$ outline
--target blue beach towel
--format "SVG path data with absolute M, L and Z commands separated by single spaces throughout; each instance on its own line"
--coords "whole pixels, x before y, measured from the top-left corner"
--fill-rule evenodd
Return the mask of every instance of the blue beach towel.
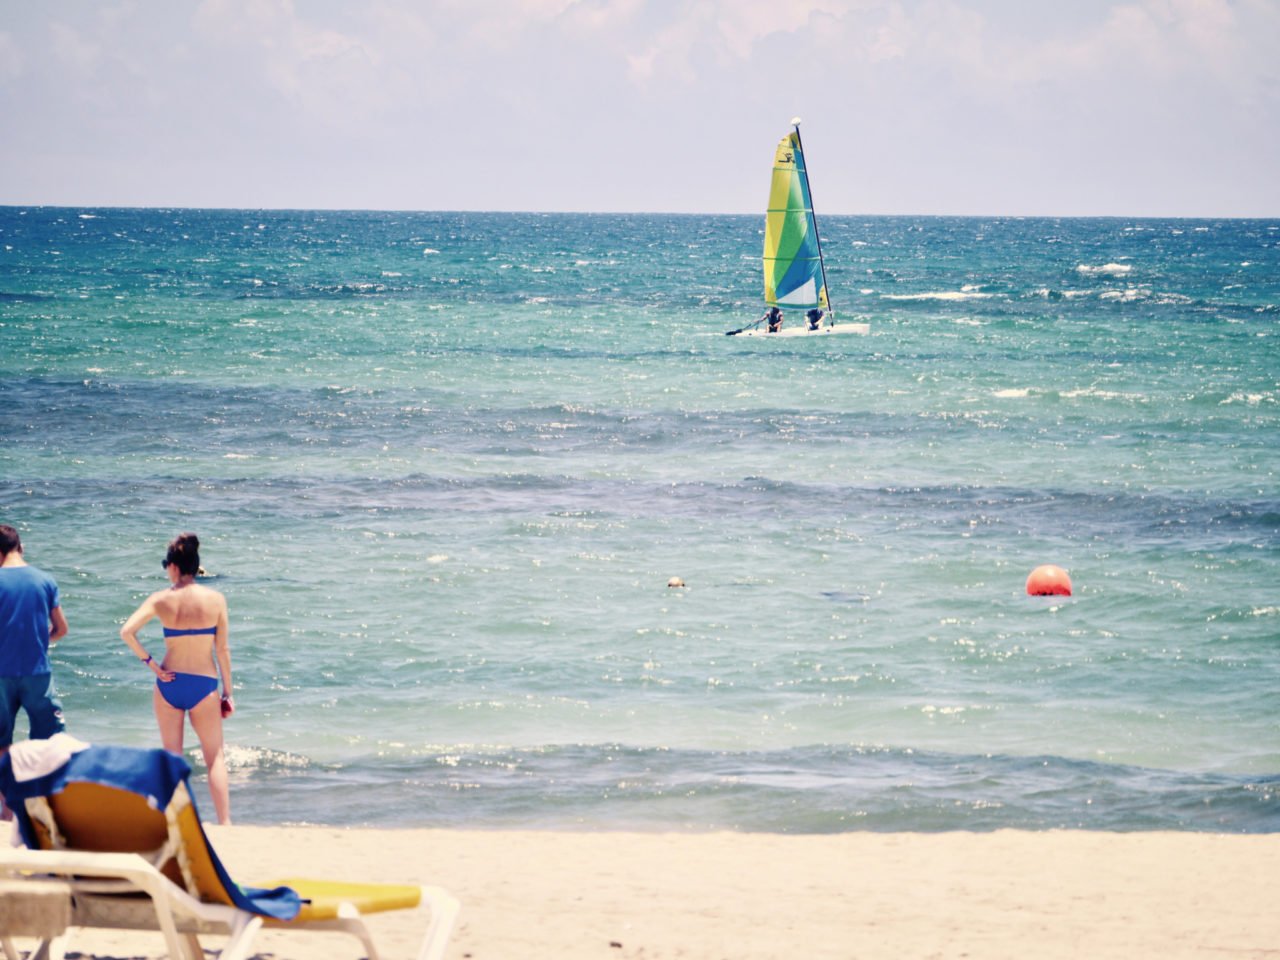
M 160 749 L 143 749 L 119 746 L 90 746 L 72 755 L 65 763 L 48 773 L 31 779 L 17 780 L 10 755 L 0 756 L 0 791 L 15 815 L 23 841 L 29 848 L 38 849 L 38 840 L 25 806 L 26 799 L 59 793 L 72 783 L 91 783 L 132 792 L 146 798 L 149 806 L 161 811 L 168 805 L 179 785 L 187 784 L 191 769 L 184 758 Z M 258 915 L 286 921 L 296 917 L 303 901 L 296 891 L 288 887 L 269 889 L 241 887 L 231 880 L 200 825 L 200 831 L 217 875 L 235 906 Z

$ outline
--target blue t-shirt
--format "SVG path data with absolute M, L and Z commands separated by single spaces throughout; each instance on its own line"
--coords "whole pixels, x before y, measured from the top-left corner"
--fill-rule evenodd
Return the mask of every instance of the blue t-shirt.
M 52 577 L 35 567 L 27 566 L 0 568 L 0 676 L 27 676 L 51 673 L 48 655 L 51 611 L 60 605 L 58 587 Z

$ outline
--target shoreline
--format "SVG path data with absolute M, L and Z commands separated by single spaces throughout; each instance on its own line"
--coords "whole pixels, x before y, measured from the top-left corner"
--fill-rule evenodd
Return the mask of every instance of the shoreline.
M 1280 887 L 1280 834 L 1116 833 L 1074 831 L 911 834 L 859 833 L 804 835 L 745 833 L 655 833 L 234 826 L 208 825 L 209 838 L 235 881 L 258 885 L 279 877 L 299 876 L 438 884 L 462 901 L 462 912 L 446 955 L 453 960 L 499 960 L 519 956 L 587 960 L 591 958 L 843 958 L 965 957 L 970 958 L 1191 958 L 1222 953 L 1244 958 L 1275 957 L 1280 949 L 1280 912 L 1274 908 L 1274 890 Z M 267 930 L 254 941 L 256 956 L 278 960 L 335 960 L 363 955 L 357 941 L 342 936 Z M 90 930 L 73 937 L 69 950 L 102 960 L 162 956 L 159 934 Z M 417 912 L 400 911 L 372 917 L 375 940 L 387 958 L 413 957 L 425 919 Z M 33 941 L 18 937 L 18 948 L 29 951 Z

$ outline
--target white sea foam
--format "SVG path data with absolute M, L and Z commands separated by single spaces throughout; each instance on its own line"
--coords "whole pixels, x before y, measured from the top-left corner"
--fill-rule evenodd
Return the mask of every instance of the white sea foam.
M 1266 393 L 1257 393 L 1235 392 L 1221 402 L 1221 405 L 1228 405 L 1232 404 L 1243 403 L 1249 406 L 1257 406 L 1265 402 L 1274 402 L 1274 396 Z
M 235 771 L 256 769 L 289 768 L 302 769 L 312 766 L 312 761 L 304 755 L 263 747 L 247 747 L 227 744 L 224 751 L 227 766 Z
M 1142 394 L 1117 391 L 1105 390 L 1093 387 L 1087 387 L 1074 390 L 1061 391 L 1060 396 L 1065 399 L 1073 399 L 1085 397 L 1107 400 L 1123 400 L 1137 402 L 1142 402 L 1146 399 Z
M 439 254 L 440 250 L 428 247 L 423 249 L 423 256 L 428 255 Z
M 1059 298 L 1068 299 L 1072 299 L 1091 295 L 1091 291 L 1077 290 L 1057 290 L 1052 288 L 1042 287 L 1034 291 L 1035 295 L 1048 299 Z
M 994 391 L 992 395 L 999 398 L 1024 398 L 1029 396 L 1031 392 L 1031 388 L 1008 388 Z
M 1099 294 L 1099 298 L 1105 300 L 1111 300 L 1124 303 L 1132 302 L 1143 299 L 1148 296 L 1148 291 L 1142 288 L 1130 287 L 1122 291 L 1113 290 L 1104 292 Z
M 881 297 L 886 300 L 905 301 L 924 301 L 928 300 L 947 301 L 961 301 L 973 299 L 982 299 L 991 298 L 991 294 L 964 289 L 960 291 L 941 291 L 910 294 L 885 294 Z
M 1111 262 L 1098 266 L 1085 264 L 1081 264 L 1076 267 L 1077 272 L 1084 275 L 1106 275 L 1119 277 L 1128 275 L 1132 269 L 1132 265 Z

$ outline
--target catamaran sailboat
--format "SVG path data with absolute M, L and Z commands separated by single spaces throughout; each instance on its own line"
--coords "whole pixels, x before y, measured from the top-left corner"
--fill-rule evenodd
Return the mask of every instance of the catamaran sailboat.
M 763 257 L 765 300 L 767 307 L 790 310 L 790 324 L 770 333 L 764 317 L 752 325 L 726 333 L 731 336 L 759 337 L 806 337 L 869 333 L 869 325 L 865 323 L 836 323 L 828 296 L 825 269 L 799 129 L 801 120 L 797 117 L 791 121 L 794 129 L 779 141 L 775 154 L 766 220 Z M 816 329 L 812 329 L 806 315 L 815 310 L 822 310 L 822 318 Z

